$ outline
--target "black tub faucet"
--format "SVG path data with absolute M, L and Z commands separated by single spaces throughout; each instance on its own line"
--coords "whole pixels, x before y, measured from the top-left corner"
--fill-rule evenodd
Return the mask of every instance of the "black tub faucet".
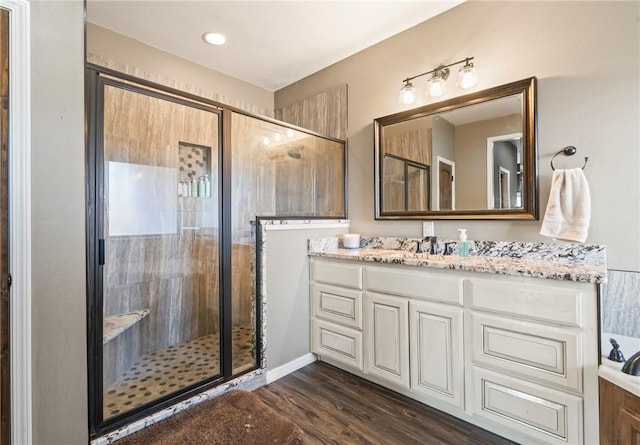
M 620 363 L 625 362 L 625 359 L 621 350 L 620 351 L 620 346 L 614 338 L 610 338 L 610 342 L 612 346 L 612 349 L 609 354 L 608 359 Z

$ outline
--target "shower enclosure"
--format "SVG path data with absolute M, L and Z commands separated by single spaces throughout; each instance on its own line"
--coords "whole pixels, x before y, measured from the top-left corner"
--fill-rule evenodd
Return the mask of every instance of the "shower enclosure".
M 87 69 L 88 100 L 88 196 L 87 219 L 88 233 L 90 424 L 93 438 L 262 366 L 260 326 L 262 321 L 255 281 L 256 243 L 253 222 L 257 216 L 292 217 L 345 217 L 345 143 L 327 139 L 175 91 L 92 66 Z

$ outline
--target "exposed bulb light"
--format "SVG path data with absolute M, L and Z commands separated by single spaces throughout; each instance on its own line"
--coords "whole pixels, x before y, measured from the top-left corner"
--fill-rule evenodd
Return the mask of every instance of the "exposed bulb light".
M 428 82 L 428 87 L 427 92 L 428 96 L 436 98 L 443 96 L 446 92 L 446 86 L 445 81 L 448 77 L 449 73 L 449 69 L 442 67 L 441 69 L 440 67 L 436 69 L 431 78 Z
M 270 140 L 269 138 L 265 136 L 262 141 L 262 143 L 264 146 L 268 146 L 270 144 Z
M 282 137 L 280 133 L 276 133 L 274 137 L 275 142 L 280 142 L 282 139 Z
M 294 135 L 294 131 L 290 129 L 288 129 L 286 134 L 288 138 L 292 138 Z
M 415 88 L 412 83 L 408 80 L 403 80 L 404 84 L 400 91 L 400 95 L 399 100 L 400 104 L 406 105 L 414 103 L 416 99 L 416 92 Z
M 470 61 L 470 59 L 466 59 L 464 66 L 460 68 L 458 78 L 458 84 L 460 88 L 464 89 L 468 89 L 472 88 L 478 84 L 478 79 L 476 71 L 474 65 Z
M 226 41 L 226 37 L 223 34 L 210 32 L 207 32 L 202 35 L 202 39 L 207 43 L 212 45 L 217 46 L 223 45 Z
M 416 99 L 416 91 L 411 81 L 419 77 L 431 74 L 431 78 L 428 80 L 426 92 L 427 96 L 435 98 L 443 96 L 447 91 L 445 82 L 448 78 L 450 73 L 449 67 L 464 63 L 464 65 L 459 71 L 458 86 L 462 89 L 468 89 L 473 87 L 478 84 L 478 79 L 476 71 L 472 61 L 475 57 L 469 57 L 447 65 L 441 65 L 429 71 L 404 79 L 403 84 L 400 91 L 399 102 L 404 105 L 413 103 Z
M 435 98 L 443 96 L 446 92 L 446 86 L 444 80 L 438 77 L 433 77 L 435 78 L 430 79 L 428 89 L 428 96 Z

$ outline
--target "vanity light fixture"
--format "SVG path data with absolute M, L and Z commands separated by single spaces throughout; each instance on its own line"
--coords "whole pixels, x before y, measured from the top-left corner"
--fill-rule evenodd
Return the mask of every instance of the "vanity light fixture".
M 412 104 L 417 98 L 415 88 L 411 81 L 419 77 L 431 74 L 432 76 L 428 81 L 426 94 L 431 97 L 440 97 L 446 93 L 446 85 L 445 81 L 448 79 L 450 72 L 449 67 L 464 63 L 464 66 L 459 70 L 458 83 L 459 87 L 463 89 L 468 89 L 473 87 L 478 84 L 478 79 L 476 71 L 472 61 L 475 57 L 468 57 L 459 61 L 446 65 L 440 65 L 432 70 L 421 74 L 404 79 L 400 92 L 399 102 L 404 105 Z
M 408 79 L 403 81 L 404 83 L 400 91 L 400 97 L 399 99 L 400 103 L 405 105 L 412 104 L 416 99 L 415 95 L 416 91 L 412 83 Z
M 202 39 L 207 43 L 211 45 L 217 46 L 221 46 L 222 45 L 226 42 L 226 38 L 223 34 L 211 32 L 207 32 L 202 35 Z
M 449 69 L 440 65 L 439 67 L 435 69 L 432 76 L 428 82 L 428 88 L 427 92 L 428 96 L 433 97 L 439 97 L 445 94 L 446 90 L 446 86 L 445 81 L 449 76 Z
M 458 85 L 463 89 L 469 89 L 473 87 L 478 84 L 478 80 L 477 73 L 473 64 L 470 60 L 473 58 L 466 58 L 465 61 L 465 65 L 459 70 L 458 81 Z

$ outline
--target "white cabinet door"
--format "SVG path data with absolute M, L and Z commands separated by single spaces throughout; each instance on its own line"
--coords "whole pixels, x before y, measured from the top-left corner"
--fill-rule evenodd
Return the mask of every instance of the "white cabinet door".
M 442 400 L 464 409 L 464 391 L 463 384 L 464 378 L 463 355 L 463 308 L 447 307 L 442 305 L 415 301 L 410 301 L 409 306 L 410 334 L 411 389 L 416 392 Z
M 408 327 L 408 299 L 401 298 L 374 293 L 367 293 L 365 297 L 366 312 L 365 323 L 366 361 L 366 372 L 407 388 L 409 387 L 409 356 Z

